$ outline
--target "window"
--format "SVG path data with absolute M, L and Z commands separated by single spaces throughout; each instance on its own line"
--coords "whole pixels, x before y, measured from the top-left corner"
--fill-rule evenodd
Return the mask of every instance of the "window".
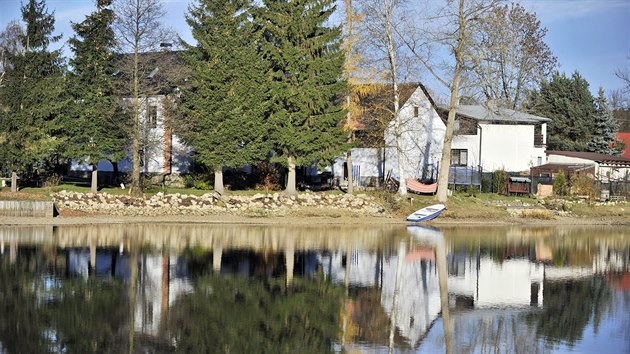
M 413 107 L 414 111 L 414 117 L 418 117 L 419 115 L 419 107 L 417 106 L 415 106 Z
M 148 117 L 148 127 L 151 128 L 156 128 L 157 126 L 157 106 L 151 104 L 148 108 L 148 113 L 147 111 Z
M 467 149 L 452 149 L 451 152 L 451 165 L 454 166 L 467 166 Z

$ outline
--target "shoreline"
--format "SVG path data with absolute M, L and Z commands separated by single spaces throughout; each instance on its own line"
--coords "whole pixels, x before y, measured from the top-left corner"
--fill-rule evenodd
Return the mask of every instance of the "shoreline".
M 337 217 L 329 216 L 270 216 L 258 217 L 224 214 L 217 214 L 208 216 L 135 216 L 99 215 L 65 216 L 49 217 L 14 217 L 0 216 L 0 226 L 42 226 L 124 224 L 206 224 L 210 225 L 223 224 L 266 225 L 352 225 L 356 224 L 369 225 L 407 225 L 414 224 L 430 226 L 461 226 L 465 225 L 478 226 L 568 226 L 572 225 L 581 226 L 621 226 L 630 225 L 630 219 L 620 216 L 613 216 L 601 218 L 585 217 L 558 217 L 551 219 L 540 219 L 517 217 L 510 217 L 495 219 L 478 220 L 474 219 L 439 218 L 429 222 L 417 223 L 407 222 L 404 217 L 372 216 L 341 216 Z

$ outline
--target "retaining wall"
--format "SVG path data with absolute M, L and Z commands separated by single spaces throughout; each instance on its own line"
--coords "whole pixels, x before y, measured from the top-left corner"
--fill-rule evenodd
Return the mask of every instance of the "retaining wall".
M 53 217 L 53 201 L 0 201 L 0 216 L 11 216 L 22 217 L 26 216 L 37 217 Z

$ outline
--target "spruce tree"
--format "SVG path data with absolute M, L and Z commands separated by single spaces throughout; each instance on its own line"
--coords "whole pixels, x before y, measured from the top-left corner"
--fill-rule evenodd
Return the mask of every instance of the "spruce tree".
M 593 118 L 596 112 L 593 96 L 590 92 L 588 82 L 576 71 L 571 78 L 557 72 L 553 76 L 550 82 L 543 82 L 539 91 L 533 93 L 527 105 L 531 113 L 553 119 L 548 125 L 548 141 L 547 146 L 549 150 L 585 151 L 588 144 L 591 139 L 594 123 Z
M 266 65 L 259 57 L 259 36 L 251 20 L 252 1 L 244 0 L 200 0 L 198 4 L 190 8 L 187 21 L 198 44 L 193 46 L 184 43 L 186 50 L 182 55 L 191 72 L 189 85 L 182 87 L 182 105 L 185 117 L 185 124 L 178 123 L 177 133 L 195 150 L 197 159 L 215 171 L 215 190 L 223 193 L 223 183 L 222 172 L 223 167 L 238 168 L 265 159 L 271 148 L 268 142 L 268 134 L 265 116 L 267 103 L 269 99 L 265 85 Z
M 344 54 L 340 47 L 340 38 L 341 32 L 339 27 L 330 28 L 325 25 L 335 9 L 333 0 L 263 0 L 264 6 L 258 14 L 258 22 L 264 30 L 263 57 L 271 63 L 270 75 L 271 101 L 270 112 L 271 136 L 276 154 L 274 159 L 288 167 L 288 178 L 286 192 L 293 195 L 296 191 L 295 167 L 312 165 L 317 162 L 328 163 L 335 157 L 343 154 L 346 150 L 346 136 L 341 123 L 346 115 L 342 107 L 347 82 L 343 78 Z
M 18 37 L 23 51 L 16 53 L 10 53 L 6 59 L 11 65 L 6 68 L 2 89 L 0 93 L 0 129 L 2 144 L 0 160 L 4 168 L 22 173 L 23 177 L 49 171 L 59 160 L 64 142 L 62 131 L 61 116 L 65 109 L 64 80 L 65 67 L 60 50 L 49 50 L 49 45 L 59 40 L 61 36 L 53 36 L 54 26 L 54 15 L 48 12 L 44 1 L 31 0 L 21 7 L 22 17 L 26 28 L 24 33 Z
M 619 129 L 619 125 L 617 121 L 614 117 L 612 111 L 609 107 L 607 101 L 603 88 L 600 88 L 598 92 L 598 96 L 595 101 L 596 107 L 596 112 L 594 118 L 594 128 L 591 140 L 588 144 L 587 149 L 588 151 L 611 155 L 618 155 L 622 152 L 620 148 L 620 141 L 617 139 L 616 134 Z
M 97 164 L 99 160 L 108 160 L 115 162 L 124 157 L 127 138 L 122 115 L 117 113 L 117 107 L 113 86 L 114 58 L 113 49 L 115 45 L 114 33 L 111 26 L 115 15 L 108 7 L 112 0 L 97 0 L 97 9 L 82 22 L 71 24 L 76 35 L 68 41 L 75 56 L 70 61 L 72 69 L 69 78 L 72 101 L 65 126 L 69 139 L 66 156 L 93 165 L 92 192 L 97 193 Z

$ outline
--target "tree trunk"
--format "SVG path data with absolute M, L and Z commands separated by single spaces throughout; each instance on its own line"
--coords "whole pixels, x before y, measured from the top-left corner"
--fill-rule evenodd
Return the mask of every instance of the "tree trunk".
M 287 163 L 288 163 L 288 174 L 286 190 L 286 194 L 289 195 L 293 195 L 297 194 L 296 187 L 296 177 L 295 162 L 293 156 L 289 155 Z
M 91 193 L 95 194 L 98 193 L 98 168 L 96 164 L 94 164 L 93 166 L 92 164 L 91 184 Z
M 17 177 L 17 173 L 14 171 L 13 170 L 11 177 L 11 192 L 15 193 L 16 192 L 18 191 Z
M 399 186 L 398 193 L 403 197 L 407 195 L 406 180 L 404 169 L 404 159 L 402 147 L 402 124 L 400 114 L 400 99 L 397 78 L 397 74 L 396 53 L 394 48 L 391 19 L 393 8 L 387 4 L 385 9 L 386 25 L 387 49 L 391 75 L 392 86 L 394 97 L 393 96 L 394 114 L 395 146 L 398 165 Z
M 351 64 L 353 37 L 353 16 L 352 0 L 344 0 L 344 4 L 346 16 L 347 26 L 346 50 L 345 73 L 347 81 L 350 81 Z M 351 98 L 349 94 L 346 98 L 347 114 L 346 118 L 347 118 L 346 124 L 348 128 L 348 142 L 351 143 L 353 139 L 353 131 L 351 111 Z M 351 149 L 347 153 L 348 179 L 347 194 L 353 194 L 353 183 L 354 185 L 352 170 L 352 160 Z
M 140 139 L 140 115 L 139 111 L 140 107 L 139 100 L 139 81 L 138 77 L 139 73 L 139 59 L 138 46 L 137 43 L 134 47 L 133 67 L 132 74 L 133 78 L 132 83 L 132 92 L 133 112 L 132 153 L 133 164 L 132 169 L 132 178 L 131 185 L 132 195 L 137 196 L 141 195 L 140 170 L 140 150 L 141 146 Z
M 459 102 L 459 87 L 464 58 L 464 31 L 466 23 L 464 15 L 464 0 L 459 0 L 458 29 L 458 35 L 457 46 L 454 51 L 455 59 L 455 68 L 453 78 L 453 83 L 451 87 L 451 94 L 445 134 L 442 155 L 438 180 L 438 189 L 435 197 L 439 202 L 443 203 L 447 201 L 449 172 L 450 168 L 451 152 L 452 140 L 454 133 L 454 124 Z
M 214 191 L 220 194 L 224 194 L 223 174 L 222 170 L 222 166 L 214 169 Z
M 347 179 L 348 183 L 347 190 L 347 194 L 353 194 L 353 186 L 354 180 L 353 182 L 352 165 L 352 158 L 351 151 L 348 151 L 346 161 L 347 159 L 348 173 L 348 177 Z

